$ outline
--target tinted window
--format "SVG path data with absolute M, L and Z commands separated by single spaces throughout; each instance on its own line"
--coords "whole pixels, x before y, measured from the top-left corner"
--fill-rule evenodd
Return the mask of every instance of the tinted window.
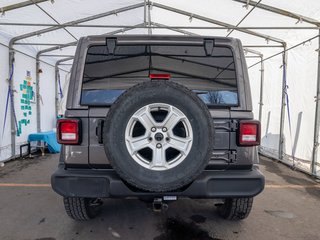
M 112 103 L 127 89 L 136 84 L 146 81 L 150 81 L 149 76 L 151 74 L 163 73 L 172 75 L 169 80 L 182 84 L 195 92 L 208 105 L 238 105 L 237 85 L 234 58 L 231 49 L 224 47 L 214 47 L 210 55 L 206 54 L 204 46 L 167 46 L 151 45 L 125 46 L 121 45 L 116 47 L 113 53 L 109 53 L 107 46 L 92 46 L 88 49 L 83 77 L 83 85 L 81 103 L 85 105 L 107 105 Z

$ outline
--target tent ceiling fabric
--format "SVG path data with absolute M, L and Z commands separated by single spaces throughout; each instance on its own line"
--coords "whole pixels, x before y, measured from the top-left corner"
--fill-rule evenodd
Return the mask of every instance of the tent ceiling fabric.
M 93 0 L 89 1 L 81 0 L 23 0 L 2 0 L 0 4 L 0 35 L 4 38 L 9 40 L 22 35 L 50 28 L 46 26 L 19 26 L 1 25 L 1 23 L 53 24 L 63 24 L 112 11 L 111 15 L 80 23 L 82 25 L 119 25 L 132 26 L 148 22 L 148 6 L 143 6 L 150 4 L 150 19 L 154 28 L 150 31 L 154 34 L 187 34 L 221 36 L 239 37 L 244 45 L 254 46 L 259 45 L 270 45 L 275 43 L 267 37 L 279 39 L 278 43 L 283 41 L 290 47 L 318 34 L 318 30 L 310 30 L 287 29 L 283 30 L 263 29 L 248 30 L 262 35 L 258 37 L 240 30 L 231 31 L 227 29 L 182 29 L 185 31 L 177 31 L 163 28 L 163 26 L 204 27 L 222 27 L 219 25 L 197 19 L 193 15 L 198 15 L 204 18 L 208 18 L 231 26 L 248 27 L 315 27 L 315 25 L 286 16 L 263 9 L 261 5 L 291 12 L 295 15 L 301 15 L 316 21 L 320 21 L 320 1 L 316 0 L 303 1 L 297 0 L 288 1 L 284 0 L 264 0 L 260 1 L 230 0 L 226 1 L 216 0 L 204 0 L 200 2 L 196 0 L 191 0 L 187 2 L 183 0 L 157 0 L 153 1 L 133 0 L 116 1 L 110 0 Z M 27 49 L 28 53 L 35 53 L 51 48 L 56 44 L 60 45 L 69 43 L 83 36 L 104 34 L 115 31 L 120 28 L 84 27 L 73 27 L 61 28 L 15 41 L 14 48 L 21 50 Z M 120 32 L 120 34 L 147 34 L 148 30 L 144 27 Z M 73 55 L 76 47 L 72 46 L 53 51 L 63 55 Z M 281 48 L 259 48 L 267 57 L 281 51 Z M 184 11 L 189 14 L 182 14 L 162 8 L 161 5 Z M 140 3 L 140 7 L 121 12 L 116 10 L 129 6 L 133 6 Z M 46 56 L 50 61 L 58 61 L 58 57 L 51 58 Z M 24 45 L 32 42 L 34 45 Z M 10 9 L 4 13 L 4 9 Z M 20 5 L 24 7 L 15 8 Z M 162 28 L 157 29 L 160 25 Z
M 144 2 L 136 0 L 119 1 L 105 0 L 107 1 L 95 0 L 88 1 L 80 0 L 70 0 L 72 1 L 55 0 L 38 3 L 39 6 L 61 24 L 127 6 Z M 254 7 L 249 5 L 246 9 L 243 4 L 232 0 L 220 2 L 222 0 L 203 0 L 200 5 L 198 0 L 189 0 L 187 4 L 181 0 L 174 1 L 168 0 L 157 0 L 152 2 L 165 5 L 233 25 L 235 25 Z M 304 22 L 296 24 L 298 20 L 260 9 L 255 8 L 240 25 L 242 27 L 268 26 L 273 27 L 281 26 L 288 27 L 307 27 L 314 25 Z M 6 12 L 0 19 L 0 22 L 9 23 L 17 22 L 26 23 L 36 23 L 53 24 L 57 24 L 35 5 L 31 5 Z M 152 6 L 151 9 L 151 20 L 157 23 L 168 25 L 183 26 L 207 26 L 218 27 L 216 25 L 198 20 L 192 19 L 192 15 L 189 17 Z M 320 3 L 316 0 L 310 0 L 306 3 L 298 0 L 288 1 L 263 0 L 261 3 L 275 7 L 293 11 L 298 14 L 309 16 L 319 20 L 320 10 Z M 82 24 L 113 25 L 132 25 L 143 23 L 144 17 L 144 7 L 112 15 Z M 62 43 L 66 43 L 72 41 L 71 36 L 66 33 L 66 31 L 60 29 L 33 37 L 24 39 L 19 42 Z M 17 26 L 0 26 L 0 32 L 9 37 L 15 37 L 27 33 L 47 28 L 46 27 L 26 26 L 21 27 Z M 289 32 L 299 31 L 297 30 L 255 30 L 253 31 L 283 39 L 289 44 L 294 44 L 301 39 L 292 39 Z M 80 28 L 68 27 L 67 29 L 78 38 L 82 36 L 94 34 L 102 34 L 114 30 L 105 28 Z M 190 32 L 202 35 L 208 35 L 225 36 L 228 34 L 227 30 L 218 30 L 190 29 Z M 261 41 L 249 35 L 245 39 L 242 33 L 242 40 L 246 45 L 246 42 L 261 44 Z M 23 2 L 24 1 L 5 0 L 1 1 L 0 8 L 10 5 Z M 317 30 L 304 30 L 311 38 L 312 34 L 317 34 Z M 36 52 L 46 47 L 33 47 Z M 160 33 L 173 32 L 168 30 L 159 30 Z M 231 35 L 235 37 L 239 31 L 233 31 Z M 134 32 L 141 33 L 146 32 L 142 29 Z
M 296 13 L 313 18 L 319 21 L 320 21 L 320 1 L 302 1 L 296 0 L 288 2 L 289 1 L 269 0 L 264 0 L 263 3 L 267 5 L 273 6 L 279 8 L 285 9 L 292 12 Z

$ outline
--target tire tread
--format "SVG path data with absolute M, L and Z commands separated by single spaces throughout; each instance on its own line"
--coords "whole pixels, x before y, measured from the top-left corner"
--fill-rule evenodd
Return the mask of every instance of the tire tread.
M 81 221 L 85 221 L 89 220 L 93 218 L 94 217 L 90 216 L 88 203 L 87 203 L 85 198 L 77 197 L 65 197 L 63 200 L 66 212 L 69 217 L 75 220 Z
M 230 199 L 226 199 L 224 204 L 218 208 L 219 212 L 220 215 L 224 218 L 228 220 L 240 220 L 244 219 L 248 217 L 251 211 L 253 203 L 253 198 L 228 198 Z

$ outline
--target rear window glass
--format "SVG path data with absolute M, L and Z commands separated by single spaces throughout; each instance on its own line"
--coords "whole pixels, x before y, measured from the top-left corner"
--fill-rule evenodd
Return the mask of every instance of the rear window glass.
M 170 74 L 169 80 L 183 85 L 196 93 L 207 105 L 222 105 L 233 106 L 238 105 L 238 97 L 236 73 L 234 59 L 231 49 L 227 47 L 214 47 L 210 55 L 206 54 L 204 46 L 136 45 L 121 45 L 116 47 L 113 53 L 109 53 L 106 46 L 99 45 L 89 47 L 86 58 L 83 77 L 81 101 L 81 105 L 110 105 L 127 89 L 139 83 L 146 81 L 150 81 L 149 74 Z

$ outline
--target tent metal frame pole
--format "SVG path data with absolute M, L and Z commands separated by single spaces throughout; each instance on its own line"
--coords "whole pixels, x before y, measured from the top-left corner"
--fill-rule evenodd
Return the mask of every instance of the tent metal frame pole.
M 47 57 L 54 56 L 52 57 L 59 56 L 60 55 L 46 55 L 42 53 L 45 53 L 60 49 L 72 46 L 75 46 L 77 43 L 77 41 L 73 41 L 75 42 L 66 43 L 66 44 L 57 45 L 54 47 L 49 48 L 45 49 L 42 50 L 37 53 L 38 57 L 47 56 Z M 197 34 L 183 30 L 177 29 L 170 29 L 170 30 L 182 33 L 188 35 L 193 35 L 197 36 Z M 122 29 L 114 31 L 105 34 L 116 34 L 122 32 L 123 32 L 134 29 L 134 28 Z M 156 26 L 160 25 L 164 27 L 167 25 L 159 24 L 160 23 L 151 22 L 152 24 Z M 135 26 L 142 25 L 143 24 L 139 24 Z
M 171 7 L 161 4 L 153 2 L 152 5 L 159 8 L 176 13 L 194 18 L 200 20 L 217 25 L 225 27 L 229 29 L 236 28 L 234 25 L 223 22 L 213 19 L 189 12 Z M 236 31 L 238 31 L 251 35 L 282 44 L 286 43 L 281 39 L 277 38 L 267 35 L 255 32 L 247 29 L 237 28 Z
M 44 54 L 40 56 L 43 57 L 71 57 L 74 55 L 66 55 L 52 54 Z
M 316 103 L 315 116 L 314 131 L 313 148 L 312 161 L 311 168 L 311 172 L 313 176 L 317 176 L 317 166 L 316 168 L 317 163 L 319 146 L 319 142 L 320 118 L 320 31 L 319 29 L 318 46 L 318 64 L 317 83 L 317 90 L 315 98 Z
M 143 14 L 144 23 L 145 27 L 147 24 L 147 15 L 146 17 L 147 13 L 147 0 L 144 0 L 144 16 Z
M 298 14 L 282 9 L 274 7 L 261 3 L 260 2 L 257 6 L 257 2 L 250 0 L 251 1 L 245 0 L 233 0 L 233 1 L 245 4 L 246 5 L 250 5 L 276 14 L 292 18 L 296 19 L 299 22 L 303 21 L 317 26 L 320 26 L 320 22 L 314 19 Z
M 248 30 L 318 30 L 320 27 L 318 26 L 299 27 L 299 26 L 292 27 L 286 26 L 277 26 L 279 27 L 271 26 L 267 26 L 259 27 L 255 26 L 239 27 L 234 25 L 226 26 L 224 25 L 229 25 L 229 23 L 221 22 L 219 21 L 217 22 L 225 24 L 218 27 L 212 26 L 177 26 L 157 27 L 160 28 L 166 28 L 170 29 L 170 28 L 193 29 L 197 29 L 220 30 L 228 30 L 233 31 Z M 32 23 L 10 22 L 0 22 L 0 26 L 9 26 L 38 27 L 42 27 L 59 28 L 50 31 L 54 31 L 63 28 L 121 28 L 128 28 L 133 26 L 131 25 L 124 25 L 112 24 L 108 25 L 104 24 L 74 24 L 64 23 L 60 24 L 46 23 Z M 136 28 L 153 28 L 152 26 L 148 26 L 148 20 L 145 25 Z M 196 14 L 191 14 L 193 19 L 194 15 L 201 16 Z M 40 35 L 40 33 L 35 35 Z M 215 23 L 213 24 L 220 25 Z M 161 5 L 164 6 L 166 5 Z M 167 7 L 170 8 L 172 7 Z M 213 20 L 215 19 L 210 19 Z
M 37 58 L 24 52 L 20 51 L 16 49 L 13 49 L 14 51 L 15 52 L 23 55 L 27 57 L 32 59 L 36 59 Z M 39 61 L 49 66 L 54 67 L 54 65 L 42 60 Z M 10 48 L 6 45 L 0 42 L 0 45 L 9 49 Z M 66 70 L 60 69 L 61 71 L 65 71 Z
M 297 26 L 293 27 L 285 26 L 266 26 L 260 27 L 254 26 L 240 27 L 232 25 L 227 27 L 223 26 L 216 27 L 214 26 L 187 26 L 179 25 L 181 26 L 176 26 L 172 25 L 174 26 L 169 26 L 166 28 L 170 28 L 193 29 L 197 29 L 220 30 L 274 30 L 317 30 L 320 28 L 317 26 L 313 27 L 311 26 L 301 27 Z M 1 22 L 0 26 L 25 26 L 32 27 L 30 26 L 41 27 L 56 27 L 67 28 L 65 27 L 74 28 L 128 28 L 133 26 L 131 25 L 120 25 L 90 24 L 82 24 L 78 25 L 70 24 L 61 24 L 31 23 L 9 22 Z M 152 26 L 148 26 L 148 24 L 144 26 L 138 27 L 141 28 L 153 28 Z M 160 28 L 165 28 L 163 27 L 157 27 Z
M 14 45 L 30 46 L 59 46 L 60 44 L 60 43 L 40 43 L 34 42 L 28 43 L 24 43 L 16 42 L 18 43 L 14 43 Z M 64 43 L 61 43 L 61 45 L 62 44 Z
M 40 30 L 17 36 L 11 39 L 9 43 L 11 46 L 19 40 L 20 40 L 41 34 L 60 29 L 70 25 L 70 27 L 75 25 L 93 20 L 104 17 L 121 12 L 123 12 L 138 8 L 144 6 L 144 2 L 141 3 L 125 7 L 99 14 L 69 22 Z M 157 3 L 154 3 L 148 0 L 147 4 L 150 9 L 151 5 L 160 8 L 173 12 L 187 16 L 191 16 L 200 20 L 215 24 L 224 27 L 231 29 L 236 27 L 230 24 L 212 19 L 188 12 Z M 270 36 L 245 29 L 236 29 L 236 30 L 252 35 L 263 38 L 267 40 L 271 40 L 282 44 L 284 41 L 280 39 Z M 128 26 L 131 27 L 133 26 Z M 148 26 L 151 27 L 153 26 Z
M 317 26 L 320 26 L 320 22 L 315 19 L 298 14 L 282 9 L 270 6 L 259 2 L 244 0 L 233 0 L 233 1 L 245 4 L 246 5 L 250 5 L 257 8 L 261 9 L 280 15 L 288 17 L 293 18 L 299 21 L 303 21 Z M 13 10 L 44 2 L 48 1 L 50 0 L 34 0 L 30 1 L 27 1 L 7 6 L 0 8 L 0 13 L 4 13 Z M 146 3 L 143 3 L 144 7 L 146 6 Z
M 35 6 L 37 7 L 51 19 L 57 24 L 60 25 L 60 23 L 49 13 L 37 3 L 33 0 L 29 0 L 32 2 L 34 2 Z M 64 27 L 62 29 L 73 38 L 76 40 L 78 40 L 77 37 L 74 36 L 69 30 Z
M 291 47 L 285 49 L 285 51 L 282 51 L 272 55 L 266 58 L 265 57 L 263 61 L 269 60 L 270 59 L 281 54 L 283 54 L 283 52 L 287 52 L 297 47 L 302 45 L 315 39 L 319 37 L 319 34 L 317 34 L 317 35 L 313 37 L 303 41 Z M 260 62 L 261 61 L 257 62 L 248 67 L 249 68 L 250 68 L 260 63 Z
M 14 44 L 16 45 L 35 46 L 55 46 L 59 47 L 57 49 L 70 46 L 75 46 L 77 43 L 77 41 L 73 41 L 75 42 L 67 43 L 68 44 L 60 43 L 16 43 Z M 155 29 L 159 27 L 178 32 L 180 32 L 180 33 L 192 36 L 199 36 L 201 35 L 192 32 L 177 28 L 172 28 L 163 24 L 158 23 L 154 22 L 151 22 L 152 25 Z M 281 45 L 243 45 L 244 48 L 283 48 L 283 46 Z M 137 28 L 139 27 L 134 27 Z
M 10 5 L 0 8 L 0 14 L 5 14 L 6 12 L 14 10 L 25 7 L 44 2 L 49 1 L 51 0 L 31 0 L 33 1 L 28 0 L 28 1 L 21 2 L 14 4 Z
M 262 0 L 259 0 L 250 10 L 236 25 L 237 28 L 250 14 L 251 14 L 256 7 Z M 233 28 L 226 36 L 227 37 L 229 37 L 232 33 L 234 30 Z
M 38 57 L 39 57 L 44 53 L 50 52 L 55 50 L 62 49 L 68 47 L 72 47 L 77 45 L 77 41 L 73 41 L 75 42 L 65 43 L 67 44 L 55 45 L 54 47 L 48 48 L 41 50 L 37 53 Z
M 59 66 L 62 62 L 64 62 L 74 59 L 73 55 L 72 57 L 68 57 L 57 61 L 55 64 L 55 112 L 56 118 L 58 115 L 59 108 L 58 104 L 59 100 L 58 91 L 58 78 L 60 77 Z
M 75 41 L 73 42 L 67 43 L 59 45 L 57 45 L 53 47 L 41 50 L 37 53 L 38 57 L 43 56 L 43 53 L 51 52 L 52 51 L 65 48 L 68 47 L 75 46 L 77 45 L 77 41 Z M 116 34 L 127 31 L 134 29 L 135 26 L 139 26 L 144 24 L 138 24 L 132 27 L 133 28 L 129 28 L 121 29 L 117 30 L 106 33 L 104 34 L 109 34 L 111 35 Z
M 246 48 L 243 50 L 251 53 L 257 55 L 257 57 L 261 59 L 260 63 L 260 84 L 259 101 L 259 119 L 260 123 L 262 122 L 262 118 L 263 102 L 264 84 L 264 67 L 263 54 L 261 52 L 254 50 Z
M 17 41 L 27 38 L 53 31 L 61 29 L 67 26 L 73 26 L 82 23 L 86 22 L 105 17 L 123 12 L 129 11 L 140 7 L 143 7 L 144 3 L 140 3 L 124 7 L 106 12 L 99 14 L 93 15 L 89 17 L 83 18 L 68 22 L 64 24 L 56 25 L 52 27 L 47 28 L 35 31 L 21 35 L 15 37 L 10 40 L 9 45 L 10 46 L 14 45 Z
M 250 49 L 246 48 L 248 47 L 243 46 L 244 51 L 249 52 L 258 56 L 261 57 L 262 53 L 258 51 Z
M 41 132 L 41 116 L 40 99 L 40 57 L 42 53 L 46 53 L 47 51 L 47 49 L 39 51 L 36 55 L 36 116 L 37 128 L 37 132 Z M 57 65 L 56 63 L 55 66 L 55 70 L 56 72 Z M 54 48 L 50 48 L 50 50 L 52 49 Z M 68 45 L 69 47 L 69 44 L 65 44 Z M 60 60 L 56 61 L 59 62 Z M 59 49 L 59 47 L 56 48 Z
M 58 94 L 57 90 L 58 86 L 57 81 L 58 83 L 58 79 L 60 76 L 59 77 L 60 72 L 59 74 L 58 64 L 56 62 L 55 67 L 55 115 L 57 119 L 58 113 Z
M 283 48 L 283 46 L 281 45 L 243 45 L 243 47 L 256 48 Z
M 241 27 L 232 25 L 228 26 L 218 26 L 220 27 L 212 26 L 182 26 L 184 25 L 176 26 L 172 25 L 165 28 L 195 29 L 214 30 L 271 30 L 317 30 L 320 28 L 317 26 L 296 26 L 292 27 L 288 26 L 265 26 L 261 27 L 255 26 L 251 26 Z M 15 26 L 42 27 L 46 27 L 77 28 L 128 28 L 133 26 L 131 25 L 123 25 L 113 24 L 109 25 L 101 24 L 67 24 L 69 23 L 62 24 L 58 24 L 36 23 L 32 23 L 10 22 L 0 22 L 0 26 Z M 141 28 L 152 28 L 154 27 L 146 25 L 138 27 Z M 160 28 L 164 28 L 166 27 L 157 27 Z
M 264 103 L 263 102 L 264 86 L 264 74 L 265 76 L 264 71 L 265 71 L 263 58 L 263 54 L 261 54 L 261 61 L 260 70 L 261 74 L 260 85 L 260 93 L 258 94 L 260 94 L 259 98 L 260 96 L 259 105 L 259 120 L 261 124 L 262 121 L 263 107 Z
M 154 22 L 151 22 L 152 26 L 155 26 L 155 28 L 159 27 L 168 29 L 169 30 L 170 30 L 181 33 L 186 35 L 193 36 L 200 36 L 199 34 L 193 33 L 192 32 L 177 28 L 168 28 L 168 26 L 166 25 Z
M 41 132 L 41 120 L 40 115 L 41 117 L 40 100 L 40 63 L 39 58 L 36 58 L 36 116 L 37 128 L 37 132 Z
M 169 30 L 175 31 L 181 33 L 191 36 L 201 36 L 198 34 L 194 33 L 184 30 L 178 29 L 174 29 L 170 28 Z M 248 52 L 250 52 L 259 56 L 256 56 L 263 60 L 263 55 L 259 52 L 255 50 L 247 48 L 243 48 Z M 151 23 L 156 26 L 167 27 L 167 25 L 162 24 L 154 22 Z M 262 55 L 262 59 L 261 57 Z
M 11 48 L 9 48 L 9 77 L 10 81 L 9 81 L 11 102 L 12 103 L 10 106 L 10 118 L 11 136 L 11 154 L 13 158 L 15 155 L 16 149 L 15 144 L 16 146 L 16 132 L 15 117 L 15 113 L 14 109 L 12 105 L 14 104 L 14 93 L 15 95 L 14 86 L 14 75 L 13 71 L 14 67 L 13 68 L 14 60 L 15 51 Z M 12 73 L 11 80 L 10 78 L 11 72 Z
M 283 149 L 284 141 L 284 123 L 285 115 L 286 99 L 286 95 L 287 83 L 286 79 L 287 73 L 287 46 L 285 43 L 283 47 L 284 48 L 282 56 L 282 68 L 283 72 L 282 81 L 282 89 L 281 108 L 280 121 L 279 140 L 279 154 L 278 158 L 281 160 L 283 160 L 284 153 Z
M 151 26 L 152 28 L 151 21 L 151 11 L 150 0 L 148 0 L 147 6 L 148 4 L 147 8 L 148 6 L 148 35 L 152 35 L 152 30 Z

